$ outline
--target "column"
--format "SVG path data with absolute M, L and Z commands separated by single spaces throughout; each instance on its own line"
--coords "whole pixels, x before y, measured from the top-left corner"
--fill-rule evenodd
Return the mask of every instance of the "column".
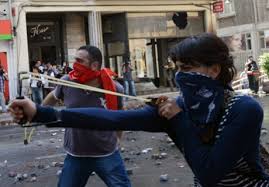
M 205 9 L 204 13 L 204 17 L 205 29 L 206 32 L 211 32 L 216 33 L 216 19 L 215 15 L 212 10 L 211 6 L 210 5 Z
M 103 55 L 103 38 L 102 25 L 102 21 L 101 12 L 92 11 L 94 12 L 90 12 L 88 16 L 89 30 L 90 45 L 91 45 L 98 47 L 101 51 Z
M 27 32 L 26 13 L 24 10 L 21 10 L 19 15 L 18 16 L 19 21 L 17 21 L 18 25 L 15 24 L 16 28 L 16 36 L 15 40 L 16 56 L 15 63 L 16 61 L 17 71 L 15 75 L 17 78 L 17 73 L 25 71 L 29 71 L 29 60 L 28 47 Z M 29 86 L 29 84 L 27 80 L 23 80 L 25 81 L 22 81 L 22 95 L 27 95 L 27 89 Z

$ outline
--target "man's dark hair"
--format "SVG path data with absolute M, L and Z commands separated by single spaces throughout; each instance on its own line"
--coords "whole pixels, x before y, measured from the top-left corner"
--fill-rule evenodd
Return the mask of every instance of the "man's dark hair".
M 123 60 L 126 64 L 127 61 L 129 64 L 130 59 L 130 55 L 131 54 L 127 53 L 123 55 Z
M 38 67 L 34 66 L 33 66 L 31 70 L 32 73 L 34 69 L 38 71 L 38 73 L 42 73 L 40 69 Z
M 35 66 L 32 67 L 32 72 L 34 69 L 39 71 L 39 68 Z
M 221 69 L 219 76 L 216 78 L 224 85 L 228 85 L 233 79 L 237 72 L 234 64 L 232 56 L 230 56 L 228 47 L 221 39 L 214 34 L 210 33 L 205 33 L 187 38 L 175 46 L 170 52 L 170 57 L 174 62 L 179 61 L 184 64 L 195 66 L 200 66 L 200 65 L 209 67 L 215 64 L 219 64 Z
M 102 64 L 102 54 L 99 48 L 98 48 L 94 46 L 88 45 L 84 45 L 86 46 L 82 46 L 77 50 L 85 50 L 87 51 L 89 56 L 89 60 L 93 62 L 93 61 L 97 61 L 99 64 L 99 68 L 101 68 Z

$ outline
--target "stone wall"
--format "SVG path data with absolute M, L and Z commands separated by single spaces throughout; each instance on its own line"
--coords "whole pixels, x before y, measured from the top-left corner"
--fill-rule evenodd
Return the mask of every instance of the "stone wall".
M 84 21 L 84 17 L 81 15 L 74 13 L 67 13 L 65 17 L 65 21 L 66 25 L 65 29 L 66 35 L 65 41 L 64 41 L 67 48 L 67 57 L 68 61 L 73 61 L 74 55 L 77 49 L 81 46 L 86 44 L 85 29 Z

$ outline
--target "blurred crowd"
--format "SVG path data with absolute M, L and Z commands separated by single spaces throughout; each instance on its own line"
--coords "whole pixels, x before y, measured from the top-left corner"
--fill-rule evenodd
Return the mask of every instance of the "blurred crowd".
M 30 70 L 31 72 L 40 74 L 41 80 L 35 80 L 29 79 L 30 89 L 30 93 L 29 93 L 33 101 L 38 104 L 41 104 L 43 99 L 47 96 L 47 94 L 51 92 L 55 87 L 55 85 L 51 83 L 50 84 L 43 74 L 44 75 L 50 76 L 56 78 L 60 78 L 64 75 L 69 73 L 72 69 L 73 68 L 69 67 L 69 63 L 64 61 L 62 65 L 60 65 L 49 62 L 45 63 L 40 60 L 36 60 L 38 61 L 32 61 L 30 64 Z

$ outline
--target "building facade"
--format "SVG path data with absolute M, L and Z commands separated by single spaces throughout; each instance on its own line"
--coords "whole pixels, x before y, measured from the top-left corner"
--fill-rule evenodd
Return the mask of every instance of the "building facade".
M 163 65 L 167 62 L 167 55 L 170 47 L 181 40 L 186 37 L 204 32 L 215 32 L 216 27 L 214 17 L 211 7 L 212 0 L 198 0 L 194 1 L 188 0 L 116 0 L 114 1 L 102 0 L 15 0 L 11 4 L 11 9 L 13 13 L 12 20 L 13 27 L 12 56 L 8 63 L 10 67 L 9 72 L 14 79 L 10 81 L 13 86 L 10 89 L 10 95 L 13 99 L 17 93 L 17 89 L 18 72 L 29 71 L 29 64 L 31 61 L 40 60 L 44 62 L 52 62 L 60 65 L 65 61 L 72 63 L 74 60 L 74 55 L 78 47 L 82 45 L 89 44 L 97 46 L 103 51 L 104 57 L 104 66 L 109 67 L 121 76 L 121 67 L 126 53 L 130 56 L 132 65 L 135 69 L 133 75 L 136 81 L 151 80 L 165 85 Z M 188 24 L 185 29 L 179 30 L 172 21 L 173 13 L 185 10 L 188 14 Z
M 0 63 L 4 68 L 4 70 L 8 72 L 9 80 L 10 81 L 5 81 L 5 96 L 7 101 L 9 98 L 9 90 L 13 90 L 14 94 L 17 90 L 15 85 L 11 85 L 11 82 L 15 82 L 16 80 L 10 74 L 14 69 L 15 61 L 14 57 L 15 58 L 14 54 L 13 45 L 12 24 L 12 16 L 11 5 L 11 1 L 5 0 L 4 0 L 0 2 Z
M 253 55 L 254 59 L 258 60 L 259 56 L 265 52 L 269 52 L 269 0 L 224 0 L 224 12 L 216 15 L 217 23 L 217 33 L 226 43 L 229 46 L 231 53 L 234 57 L 236 66 L 239 71 L 244 71 L 244 65 L 249 55 Z

